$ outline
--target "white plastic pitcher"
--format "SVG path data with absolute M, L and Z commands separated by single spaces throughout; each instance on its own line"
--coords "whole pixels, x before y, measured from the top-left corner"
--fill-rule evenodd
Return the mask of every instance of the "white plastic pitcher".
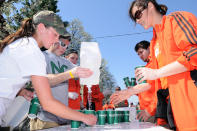
M 88 78 L 80 78 L 80 84 L 85 85 L 89 88 L 89 92 L 92 85 L 96 85 L 99 84 L 100 70 L 99 70 L 101 63 L 101 54 L 99 48 L 98 43 L 94 42 L 83 42 L 81 43 L 80 56 L 80 66 L 82 67 L 91 69 L 93 71 L 93 75 Z

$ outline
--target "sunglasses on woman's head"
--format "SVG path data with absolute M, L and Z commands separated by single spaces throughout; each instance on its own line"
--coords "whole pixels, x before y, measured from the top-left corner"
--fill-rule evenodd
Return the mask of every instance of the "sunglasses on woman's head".
M 142 12 L 147 8 L 145 7 L 144 7 L 140 9 L 135 12 L 134 17 L 134 21 L 136 21 L 136 20 L 141 18 L 142 16 Z

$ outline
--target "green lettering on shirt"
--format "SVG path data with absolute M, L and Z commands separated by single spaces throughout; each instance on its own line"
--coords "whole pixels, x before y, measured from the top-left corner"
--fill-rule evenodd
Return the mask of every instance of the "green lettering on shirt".
M 51 65 L 52 73 L 55 74 L 57 70 L 58 73 L 60 73 L 64 72 L 65 69 L 67 69 L 69 68 L 65 65 L 60 66 L 60 65 L 58 61 L 58 66 L 56 66 L 56 65 L 52 60 L 50 63 Z

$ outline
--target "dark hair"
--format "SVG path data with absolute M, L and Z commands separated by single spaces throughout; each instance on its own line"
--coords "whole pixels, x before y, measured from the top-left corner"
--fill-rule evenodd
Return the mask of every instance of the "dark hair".
M 69 56 L 67 55 L 74 53 L 78 55 L 78 51 L 72 48 L 67 50 L 66 49 L 65 56 Z
M 145 40 L 141 41 L 140 42 L 136 44 L 135 49 L 136 53 L 140 48 L 144 49 L 148 49 L 150 45 L 150 42 L 149 42 Z
M 156 0 L 134 0 L 131 5 L 129 11 L 129 15 L 132 20 L 135 21 L 134 18 L 134 16 L 132 14 L 132 10 L 135 5 L 138 7 L 144 7 L 146 9 L 148 7 L 148 3 L 151 2 L 152 2 L 156 9 L 161 15 L 165 15 L 168 9 L 167 6 L 160 4 L 157 3 Z
M 122 89 L 118 86 L 117 85 L 116 90 L 120 90 Z
M 25 37 L 29 37 L 34 35 L 35 31 L 35 26 L 32 21 L 32 18 L 27 18 L 29 19 L 25 19 L 22 23 L 21 26 L 15 33 L 11 34 L 5 38 L 0 42 L 0 53 L 2 52 L 5 47 L 14 41 L 20 38 Z
M 66 39 L 70 42 L 71 40 L 71 36 L 63 36 L 61 34 L 59 38 Z

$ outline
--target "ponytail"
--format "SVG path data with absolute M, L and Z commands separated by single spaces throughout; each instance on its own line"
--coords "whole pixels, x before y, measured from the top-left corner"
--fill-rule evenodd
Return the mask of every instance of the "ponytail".
M 29 37 L 34 35 L 35 31 L 35 25 L 33 23 L 32 18 L 27 18 L 29 19 L 25 19 L 22 23 L 21 27 L 14 33 L 10 35 L 3 39 L 0 43 L 0 53 L 2 53 L 4 48 L 11 43 L 16 40 L 23 37 Z
M 152 2 L 156 9 L 161 15 L 165 15 L 166 14 L 168 9 L 166 5 L 160 4 L 158 4 L 156 0 L 147 0 L 147 2 Z
M 168 7 L 164 5 L 160 4 L 159 6 L 160 8 L 159 12 L 163 15 L 166 15 L 166 13 L 168 9 Z

